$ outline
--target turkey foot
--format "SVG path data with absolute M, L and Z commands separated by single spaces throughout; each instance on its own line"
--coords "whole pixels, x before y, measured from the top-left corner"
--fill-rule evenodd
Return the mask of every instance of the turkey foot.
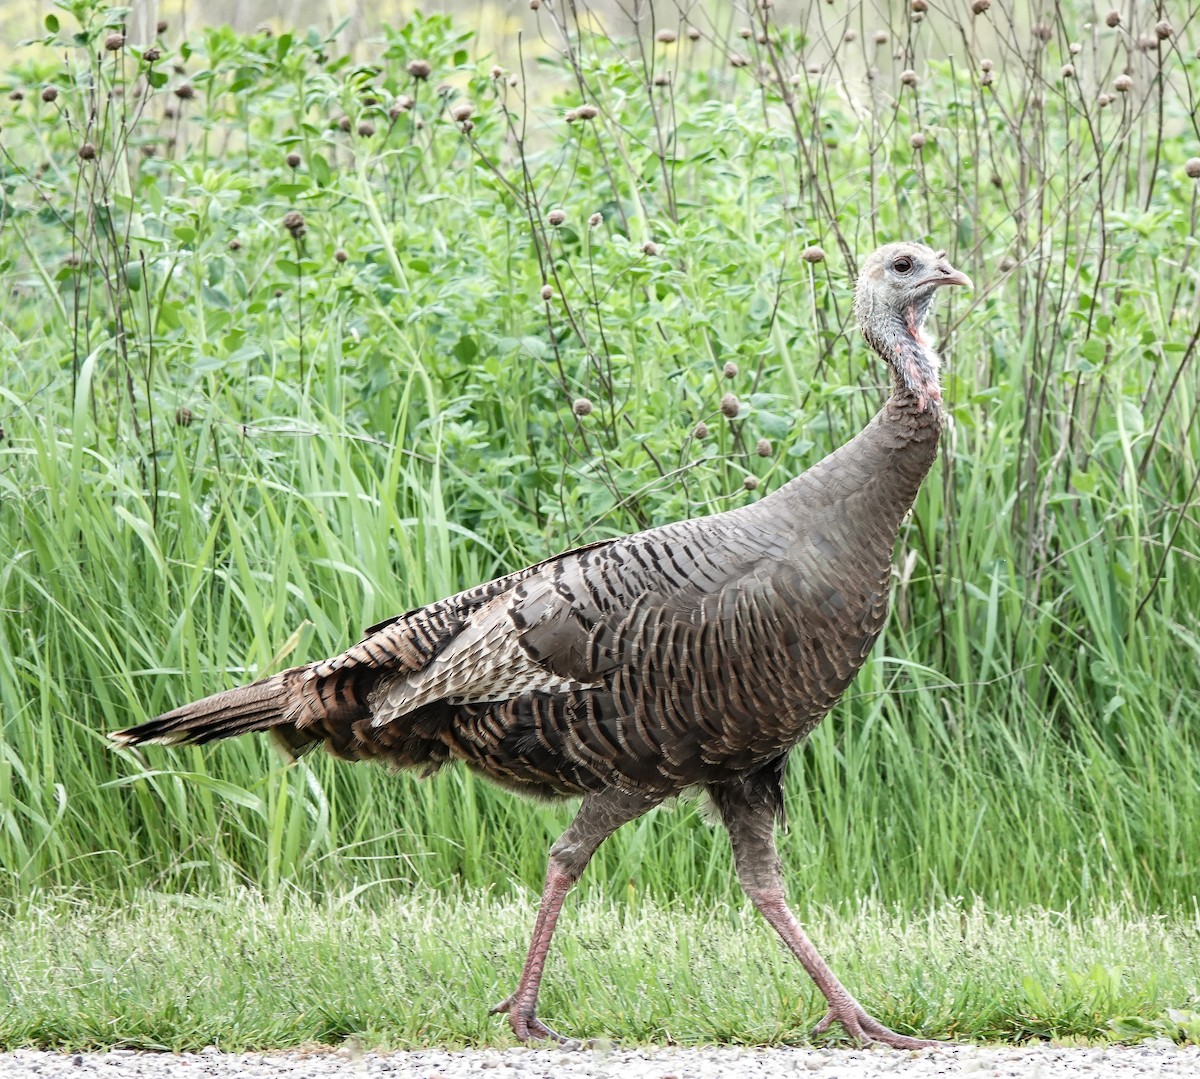
M 507 1014 L 513 1031 L 518 1040 L 524 1043 L 532 1039 L 541 1039 L 550 1040 L 565 1048 L 578 1048 L 580 1043 L 559 1033 L 537 1017 L 533 1007 L 518 1006 L 513 1008 L 515 993 L 498 1003 L 489 1010 L 490 1015 Z
M 952 1043 L 933 1040 L 915 1038 L 895 1032 L 878 1021 L 852 1000 L 849 1006 L 833 1006 L 812 1031 L 813 1037 L 826 1033 L 835 1021 L 840 1023 L 852 1037 L 865 1044 L 874 1043 L 885 1045 L 897 1049 L 913 1049 L 942 1047 Z

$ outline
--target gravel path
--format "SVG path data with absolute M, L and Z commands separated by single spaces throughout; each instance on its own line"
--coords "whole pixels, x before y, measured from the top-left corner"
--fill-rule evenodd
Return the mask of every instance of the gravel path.
M 980 1079 L 1139 1079 L 1143 1077 L 1200 1077 L 1200 1045 L 1180 1048 L 1165 1042 L 1135 1046 L 1086 1049 L 956 1047 L 944 1050 L 918 1052 L 790 1049 L 743 1050 L 730 1048 L 566 1051 L 547 1049 L 474 1050 L 450 1052 L 431 1050 L 404 1053 L 355 1055 L 342 1051 L 293 1052 L 273 1054 L 225 1054 L 214 1050 L 180 1055 L 117 1051 L 100 1054 L 60 1054 L 26 1050 L 0 1056 L 0 1079 L 185 1079 L 207 1077 L 218 1079 L 331 1079 L 335 1076 L 363 1076 L 384 1079 L 661 1079 L 770 1079 L 801 1076 L 816 1079 L 929 1079 L 936 1076 L 976 1076 Z

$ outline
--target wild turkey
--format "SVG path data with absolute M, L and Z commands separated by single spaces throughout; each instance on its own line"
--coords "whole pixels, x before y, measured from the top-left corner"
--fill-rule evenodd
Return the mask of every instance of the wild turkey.
M 119 744 L 202 742 L 266 730 L 291 754 L 317 743 L 346 760 L 377 758 L 428 774 L 455 759 L 501 785 L 537 797 L 583 797 L 579 813 L 550 851 L 548 872 L 527 959 L 515 992 L 492 1010 L 507 1013 L 516 1037 L 565 1040 L 535 1015 L 543 967 L 563 899 L 605 837 L 672 795 L 695 788 L 710 797 L 728 831 L 740 884 L 821 989 L 830 1007 L 814 1034 L 839 1021 L 855 1038 L 908 1048 L 937 1044 L 893 1032 L 865 1012 L 823 961 L 786 904 L 773 832 L 783 813 L 782 779 L 789 752 L 831 709 L 863 663 L 885 622 L 893 546 L 901 523 L 935 457 L 941 425 L 939 360 L 921 330 L 937 288 L 971 283 L 938 252 L 915 242 L 884 246 L 866 259 L 853 304 L 865 339 L 891 368 L 892 394 L 861 434 L 772 494 L 748 506 L 585 546 L 376 625 L 343 654 L 222 692 L 111 736 Z

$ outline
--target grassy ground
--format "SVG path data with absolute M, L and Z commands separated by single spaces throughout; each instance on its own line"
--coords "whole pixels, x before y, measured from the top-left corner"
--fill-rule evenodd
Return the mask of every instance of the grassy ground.
M 345 647 L 364 625 L 579 542 L 730 506 L 773 489 L 863 426 L 885 391 L 851 321 L 850 290 L 860 258 L 878 242 L 918 236 L 947 249 L 978 284 L 972 297 L 946 298 L 937 315 L 949 417 L 942 453 L 897 546 L 893 618 L 861 677 L 801 754 L 789 775 L 789 878 L 810 904 L 835 906 L 866 896 L 888 910 L 928 911 L 978 896 L 988 908 L 1051 929 L 1086 925 L 1095 910 L 1177 919 L 1200 895 L 1200 279 L 1195 26 L 1155 27 L 1156 13 L 1109 28 L 1088 10 L 1057 6 L 1053 22 L 1011 22 L 1001 4 L 975 15 L 813 5 L 797 24 L 752 23 L 665 6 L 638 39 L 613 41 L 542 6 L 547 61 L 495 72 L 469 33 L 439 17 L 389 29 L 372 64 L 350 61 L 335 34 L 202 31 L 187 40 L 119 41 L 122 16 L 88 0 L 55 10 L 44 23 L 48 49 L 22 54 L 0 73 L 0 905 L 20 932 L 30 894 L 132 902 L 147 891 L 217 899 L 243 888 L 272 897 L 469 888 L 502 897 L 536 885 L 570 807 L 529 806 L 452 771 L 424 784 L 315 757 L 286 770 L 258 742 L 173 753 L 113 754 L 103 736 L 191 697 Z M 656 813 L 617 834 L 591 870 L 599 895 L 680 896 L 704 912 L 738 900 L 725 842 L 689 812 Z M 979 1007 L 917 1012 L 934 1030 Z M 1020 914 L 1024 908 L 1070 909 L 1082 920 Z M 1026 990 L 999 974 L 987 985 L 1002 995 Z
M 0 926 L 0 1048 L 45 1044 L 66 1049 L 115 1045 L 180 1050 L 213 1044 L 227 1050 L 358 1040 L 365 1048 L 512 1044 L 507 1023 L 486 1013 L 516 982 L 532 917 L 532 901 L 425 893 L 373 903 L 295 898 L 267 901 L 249 892 L 207 902 L 164 893 L 144 896 L 134 910 L 60 898 L 31 906 Z M 1196 975 L 1200 958 L 1200 918 L 1148 918 L 1114 910 L 1085 917 L 1034 910 L 1015 916 L 947 904 L 916 918 L 868 904 L 851 912 L 814 911 L 810 925 L 815 940 L 867 1007 L 895 1029 L 960 1040 L 1116 1040 L 1155 1036 L 1200 1040 Z M 540 1013 L 572 1036 L 656 1043 L 802 1044 L 825 1009 L 815 989 L 750 907 L 696 909 L 683 901 L 661 907 L 636 894 L 618 905 L 595 894 L 570 907 L 547 972 Z

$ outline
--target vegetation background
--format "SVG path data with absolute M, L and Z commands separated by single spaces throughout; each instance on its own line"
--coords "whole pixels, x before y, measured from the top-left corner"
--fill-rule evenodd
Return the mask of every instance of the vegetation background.
M 985 978 L 948 960 L 931 986 L 908 965 L 883 1020 L 978 1035 L 1197 1033 L 1200 1004 L 1200 666 L 1198 121 L 1195 13 L 1136 3 L 1110 15 L 1088 4 L 815 4 L 777 19 L 775 7 L 634 3 L 610 29 L 607 11 L 542 1 L 527 32 L 489 54 L 466 23 L 415 14 L 351 50 L 344 27 L 132 32 L 126 10 L 69 0 L 49 13 L 0 74 L 0 901 L 15 937 L 45 945 L 11 961 L 5 1042 L 203 1044 L 218 1030 L 244 1044 L 372 1031 L 365 1004 L 279 1032 L 270 1021 L 189 1026 L 178 1003 L 151 1002 L 131 1034 L 127 980 L 103 1007 L 89 994 L 121 960 L 162 911 L 204 909 L 263 982 L 253 904 L 351 927 L 442 916 L 466 957 L 490 910 L 514 923 L 512 950 L 495 945 L 497 990 L 515 973 L 528 919 L 511 914 L 510 893 L 534 889 L 571 807 L 527 805 L 451 769 L 427 783 L 313 756 L 286 768 L 258 740 L 176 752 L 112 753 L 104 734 L 221 687 L 345 648 L 367 624 L 578 543 L 759 498 L 859 430 L 885 396 L 885 376 L 854 331 L 849 301 L 858 259 L 880 242 L 908 236 L 942 246 L 978 287 L 937 310 L 949 418 L 941 456 L 897 545 L 893 618 L 862 675 L 791 766 L 785 861 L 800 909 L 853 942 L 895 975 L 906 914 L 1028 945 L 1075 930 L 1102 950 L 1094 968 L 989 969 L 1017 995 L 955 1028 Z M 725 839 L 685 807 L 650 814 L 606 843 L 587 875 L 584 909 L 633 922 L 684 902 L 716 937 L 743 918 Z M 679 1031 L 651 1008 L 575 1017 L 574 1025 L 636 1037 L 787 1037 L 814 1002 L 784 967 L 768 1018 Z M 598 945 L 599 927 L 573 953 L 620 987 L 631 965 Z M 382 1039 L 503 1037 L 480 1021 L 443 1030 L 421 1020 Z M 47 924 L 89 926 L 121 909 L 110 934 L 34 932 Z M 1161 957 L 1154 980 L 1132 955 Z

